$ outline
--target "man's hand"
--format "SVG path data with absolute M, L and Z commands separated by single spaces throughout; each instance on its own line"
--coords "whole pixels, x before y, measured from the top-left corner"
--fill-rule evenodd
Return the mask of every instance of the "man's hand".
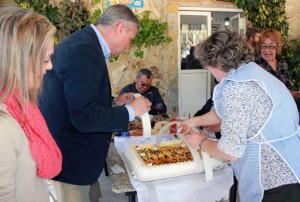
M 149 111 L 150 111 L 152 103 L 149 100 L 142 96 L 138 96 L 140 97 L 137 97 L 133 100 L 131 101 L 130 105 L 133 109 L 136 117 L 138 116 L 138 117 Z
M 127 93 L 124 93 L 116 98 L 116 104 L 117 106 L 121 106 L 125 104 L 130 104 L 131 102 L 134 98 L 134 97 L 133 93 L 129 93 L 131 92 Z

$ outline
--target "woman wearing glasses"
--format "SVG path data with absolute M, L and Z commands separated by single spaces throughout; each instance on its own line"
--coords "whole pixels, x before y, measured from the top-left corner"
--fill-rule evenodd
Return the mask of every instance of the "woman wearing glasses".
M 279 31 L 268 29 L 262 32 L 261 35 L 257 48 L 259 53 L 260 53 L 258 58 L 256 58 L 256 63 L 262 67 L 270 73 L 276 77 L 285 84 L 285 85 L 289 90 L 291 87 L 291 77 L 288 71 L 288 66 L 286 62 L 280 58 L 281 53 L 283 45 L 283 40 L 282 36 Z M 300 97 L 300 92 L 298 91 L 291 91 L 291 95 L 292 94 L 294 98 L 296 98 Z

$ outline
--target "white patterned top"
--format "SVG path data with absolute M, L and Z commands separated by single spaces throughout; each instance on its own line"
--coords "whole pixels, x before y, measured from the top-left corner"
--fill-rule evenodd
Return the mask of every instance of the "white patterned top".
M 242 157 L 246 147 L 246 139 L 255 136 L 266 121 L 272 109 L 272 102 L 270 98 L 258 84 L 252 81 L 246 82 L 230 82 L 223 88 L 221 102 L 223 113 L 221 128 L 222 136 L 218 145 L 219 149 L 226 153 L 238 158 Z M 264 190 L 266 190 L 280 186 L 285 184 L 298 183 L 292 172 L 287 165 L 277 153 L 267 144 L 262 144 L 261 151 L 261 180 Z M 253 139 L 258 142 L 264 142 L 260 133 Z

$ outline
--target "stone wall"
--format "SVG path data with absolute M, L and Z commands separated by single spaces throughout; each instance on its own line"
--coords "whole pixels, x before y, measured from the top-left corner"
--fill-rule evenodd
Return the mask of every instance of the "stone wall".
M 286 3 L 286 12 L 288 17 L 289 27 L 289 40 L 295 39 L 300 37 L 300 1 L 298 0 L 287 0 Z
M 153 85 L 158 87 L 168 107 L 169 111 L 177 111 L 178 89 L 178 71 L 177 54 L 178 50 L 177 43 L 177 7 L 164 0 L 154 0 L 150 1 L 144 1 L 145 5 L 144 10 L 151 10 L 151 17 L 158 19 L 162 22 L 168 22 L 169 26 L 168 31 L 168 35 L 174 40 L 168 45 L 163 45 L 151 47 L 144 50 L 144 57 L 141 59 L 136 58 L 133 53 L 135 49 L 133 48 L 126 53 L 120 55 L 119 60 L 108 65 L 111 77 L 113 93 L 115 95 L 119 92 L 121 88 L 128 84 L 133 82 L 138 70 L 142 68 L 148 68 L 152 66 L 158 67 L 150 69 L 153 71 L 154 77 Z M 142 12 L 142 9 L 136 10 L 136 12 Z
M 156 66 L 157 68 L 150 69 L 154 72 L 154 80 L 153 85 L 158 87 L 168 107 L 168 112 L 172 113 L 174 112 L 178 112 L 178 41 L 178 7 L 211 7 L 215 6 L 222 7 L 236 7 L 231 4 L 226 4 L 214 3 L 213 0 L 200 0 L 189 2 L 185 1 L 153 0 L 144 0 L 145 4 L 144 10 L 150 10 L 152 17 L 158 19 L 162 22 L 168 22 L 168 29 L 167 34 L 172 38 L 172 42 L 170 44 L 147 48 L 143 58 L 139 59 L 133 56 L 134 49 L 132 49 L 127 53 L 121 54 L 118 61 L 108 64 L 109 69 L 112 82 L 113 95 L 117 95 L 121 88 L 128 84 L 133 82 L 137 72 L 139 69 L 152 66 Z M 143 12 L 140 9 L 135 12 Z
M 136 73 L 140 68 L 153 66 L 153 65 L 158 67 L 153 70 L 155 77 L 153 84 L 159 88 L 164 99 L 168 107 L 168 112 L 178 112 L 178 106 L 178 48 L 177 40 L 178 36 L 178 7 L 235 7 L 231 4 L 216 3 L 212 0 L 183 1 L 177 0 L 144 0 L 145 4 L 144 10 L 151 10 L 152 16 L 163 22 L 167 22 L 169 26 L 168 31 L 168 35 L 174 40 L 168 45 L 148 48 L 145 52 L 144 58 L 138 59 L 133 56 L 134 49 L 130 50 L 128 53 L 122 54 L 118 61 L 108 65 L 111 76 L 113 92 L 115 96 L 122 87 L 134 80 Z M 298 0 L 287 0 L 286 8 L 289 18 L 290 28 L 289 32 L 291 40 L 299 36 L 300 26 L 299 21 L 300 13 L 298 12 L 300 8 L 300 3 L 296 4 Z M 141 12 L 141 10 L 134 10 L 137 12 Z
M 15 2 L 16 1 L 10 0 L 0 0 L 0 6 L 15 6 L 16 5 Z
M 178 7 L 235 7 L 233 4 L 227 4 L 217 3 L 213 0 L 144 0 L 145 5 L 144 9 L 132 9 L 136 14 L 140 13 L 144 10 L 151 10 L 151 17 L 158 19 L 162 22 L 168 22 L 168 29 L 167 33 L 173 40 L 170 44 L 157 46 L 144 49 L 144 57 L 141 59 L 136 58 L 133 54 L 134 48 L 131 49 L 120 55 L 119 59 L 115 62 L 108 64 L 111 80 L 113 95 L 117 95 L 121 88 L 126 85 L 133 82 L 137 72 L 141 68 L 153 66 L 157 67 L 152 69 L 155 78 L 153 84 L 159 88 L 164 99 L 168 107 L 169 112 L 178 112 L 178 44 L 177 40 L 178 36 Z M 290 25 L 289 34 L 291 39 L 299 37 L 300 29 L 300 5 L 297 0 L 287 0 L 286 5 L 286 9 Z M 14 0 L 0 0 L 0 6 L 9 5 L 14 4 Z M 103 10 L 106 6 L 106 0 L 101 0 L 101 5 L 97 6 Z M 56 4 L 61 1 L 60 0 L 50 0 Z M 87 5 L 91 5 L 90 0 L 86 0 Z

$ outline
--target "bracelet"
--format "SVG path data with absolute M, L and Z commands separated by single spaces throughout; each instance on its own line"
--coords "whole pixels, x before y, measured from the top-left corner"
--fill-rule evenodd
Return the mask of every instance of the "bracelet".
M 199 144 L 200 149 L 203 151 L 204 151 L 204 148 L 203 150 L 202 145 L 206 139 L 207 141 L 208 139 L 207 135 L 206 137 L 201 140 Z

